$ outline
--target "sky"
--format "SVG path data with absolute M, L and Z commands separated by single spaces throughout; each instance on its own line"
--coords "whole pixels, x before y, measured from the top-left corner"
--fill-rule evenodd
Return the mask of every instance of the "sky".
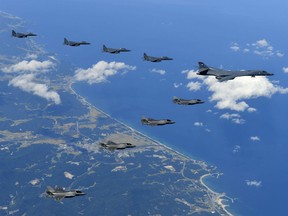
M 1 10 L 24 18 L 26 22 L 24 27 L 19 27 L 18 31 L 31 31 L 40 35 L 36 39 L 50 55 L 45 59 L 40 59 L 34 53 L 1 68 L 2 72 L 8 74 L 15 74 L 9 83 L 9 87 L 15 87 L 57 104 L 61 104 L 61 95 L 55 90 L 49 89 L 49 83 L 39 79 L 58 65 L 55 59 L 68 62 L 74 69 L 72 75 L 78 89 L 109 114 L 183 152 L 206 161 L 216 166 L 224 175 L 219 180 L 210 182 L 219 190 L 226 191 L 229 196 L 237 198 L 232 207 L 242 215 L 271 215 L 278 208 L 278 214 L 282 214 L 285 196 L 279 194 L 279 188 L 288 189 L 285 182 L 287 178 L 285 161 L 287 149 L 286 144 L 287 113 L 288 75 L 287 49 L 286 42 L 288 36 L 286 11 L 288 2 L 283 0 L 261 2 L 248 0 L 233 2 L 226 0 L 214 1 L 210 0 L 200 1 L 190 0 L 148 1 L 108 1 L 76 0 L 40 1 L 0 0 Z M 205 78 L 196 75 L 198 61 L 202 61 L 211 66 L 230 70 L 261 69 L 274 73 L 274 77 L 240 78 L 220 84 L 214 77 Z M 143 128 L 139 123 L 138 118 L 143 115 L 151 115 L 151 117 L 175 117 L 176 123 L 174 127 L 154 128 Z M 171 102 L 172 96 L 205 99 L 205 104 L 191 108 L 175 106 Z M 174 57 L 174 61 L 152 64 L 142 61 L 143 52 L 155 56 L 164 55 Z M 117 55 L 101 54 L 101 48 L 104 43 L 109 47 L 126 47 L 133 52 Z M 91 46 L 73 48 L 62 45 L 64 37 L 76 41 L 84 40 L 92 43 Z M 93 99 L 90 92 L 96 92 Z M 274 200 L 266 198 L 274 195 Z

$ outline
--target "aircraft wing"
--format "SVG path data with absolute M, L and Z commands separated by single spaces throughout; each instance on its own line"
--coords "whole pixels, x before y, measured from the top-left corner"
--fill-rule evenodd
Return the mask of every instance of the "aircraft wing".
M 66 196 L 64 195 L 55 195 L 55 200 L 60 201 Z
M 220 82 L 231 80 L 232 80 L 237 76 L 233 75 L 230 75 L 226 76 L 216 76 L 216 79 Z

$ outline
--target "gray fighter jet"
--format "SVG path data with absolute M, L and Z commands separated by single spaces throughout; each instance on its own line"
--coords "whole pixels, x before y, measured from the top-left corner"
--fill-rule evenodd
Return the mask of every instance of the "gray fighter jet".
M 57 186 L 54 188 L 50 187 L 52 186 L 47 186 L 46 193 L 49 197 L 51 197 L 58 201 L 60 201 L 64 198 L 72 198 L 76 196 L 79 196 L 84 195 L 86 194 L 79 190 L 66 190 L 63 188 Z
M 37 34 L 31 33 L 23 33 L 15 32 L 13 29 L 12 31 L 12 35 L 13 37 L 22 38 L 26 38 L 32 36 L 37 36 Z
M 221 82 L 229 80 L 232 80 L 237 77 L 244 76 L 249 76 L 253 77 L 258 76 L 271 76 L 274 74 L 270 73 L 269 73 L 263 70 L 248 70 L 232 71 L 220 69 L 219 68 L 209 67 L 202 62 L 198 62 L 199 66 L 199 70 L 197 74 L 199 75 L 210 76 L 215 76 L 217 80 Z
M 201 104 L 205 102 L 199 99 L 191 99 L 189 100 L 178 98 L 174 96 L 172 102 L 173 100 L 173 103 L 181 105 L 190 105 Z
M 77 42 L 69 41 L 65 38 L 64 39 L 64 45 L 73 46 L 88 45 L 92 44 L 91 43 L 84 41 Z
M 143 124 L 153 126 L 160 126 L 168 124 L 174 124 L 175 122 L 169 119 L 163 119 L 157 120 L 150 118 L 142 117 L 141 122 Z
M 109 141 L 105 142 L 101 142 L 100 145 L 105 148 L 109 150 L 121 150 L 123 149 L 136 147 L 136 146 L 130 143 L 116 143 L 112 141 Z
M 113 48 L 109 48 L 104 45 L 103 44 L 103 48 L 102 51 L 105 52 L 113 54 L 119 54 L 121 52 L 129 52 L 132 51 L 125 48 L 119 48 L 117 49 Z
M 165 56 L 158 57 L 148 56 L 145 52 L 143 57 L 145 61 L 156 62 L 160 62 L 164 60 L 172 60 L 174 59 L 166 56 Z

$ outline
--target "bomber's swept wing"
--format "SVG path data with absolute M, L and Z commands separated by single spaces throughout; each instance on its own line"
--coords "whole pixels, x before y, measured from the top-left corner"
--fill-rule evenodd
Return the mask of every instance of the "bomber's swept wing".
M 238 76 L 232 75 L 228 75 L 226 76 L 216 76 L 216 79 L 220 82 L 229 81 L 227 80 L 232 80 Z

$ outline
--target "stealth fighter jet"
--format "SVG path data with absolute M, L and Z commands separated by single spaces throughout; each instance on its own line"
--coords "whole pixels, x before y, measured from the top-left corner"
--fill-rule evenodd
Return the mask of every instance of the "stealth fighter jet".
M 143 124 L 153 126 L 160 126 L 168 124 L 174 124 L 175 122 L 169 119 L 163 119 L 157 120 L 150 118 L 142 117 L 141 122 Z
M 57 186 L 54 188 L 50 187 L 52 186 L 47 186 L 46 193 L 49 197 L 51 197 L 58 201 L 60 201 L 64 198 L 72 198 L 76 196 L 79 196 L 84 195 L 86 194 L 79 190 L 66 190 L 63 188 Z
M 172 60 L 174 59 L 166 56 L 165 56 L 158 57 L 148 56 L 145 52 L 143 57 L 145 61 L 156 62 L 160 62 L 164 60 Z
M 92 44 L 91 43 L 84 41 L 77 42 L 69 41 L 65 38 L 64 39 L 64 45 L 73 46 L 88 45 Z
M 15 32 L 13 29 L 12 31 L 12 35 L 13 37 L 22 38 L 26 38 L 32 36 L 37 36 L 37 34 L 31 33 L 23 33 Z
M 190 105 L 201 104 L 205 102 L 199 99 L 191 99 L 189 100 L 178 98 L 174 96 L 172 102 L 173 100 L 173 103 L 181 105 Z
M 237 77 L 244 76 L 249 76 L 253 77 L 258 76 L 271 76 L 274 74 L 270 73 L 269 73 L 263 70 L 246 70 L 232 71 L 220 69 L 219 68 L 209 67 L 202 62 L 198 62 L 199 68 L 198 75 L 211 76 L 215 76 L 217 80 L 221 82 L 229 80 L 232 80 Z
M 132 51 L 125 48 L 119 48 L 117 49 L 113 48 L 109 48 L 104 45 L 103 44 L 103 48 L 102 51 L 105 52 L 113 54 L 119 54 L 121 52 L 129 52 Z
M 116 143 L 112 141 L 109 141 L 105 142 L 101 142 L 100 145 L 105 148 L 109 150 L 121 150 L 123 149 L 136 147 L 136 146 L 130 143 Z

